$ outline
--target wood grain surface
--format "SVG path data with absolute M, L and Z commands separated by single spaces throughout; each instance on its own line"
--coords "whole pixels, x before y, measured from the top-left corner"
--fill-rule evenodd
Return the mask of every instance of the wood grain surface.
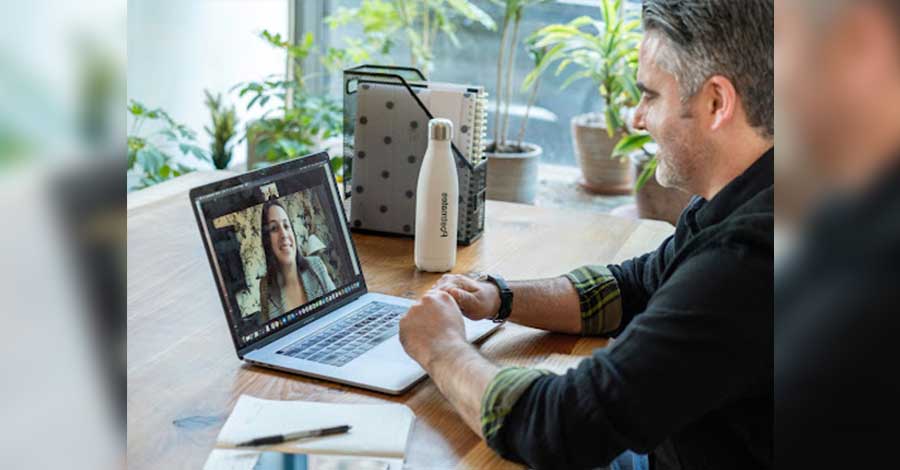
M 405 468 L 417 469 L 470 468 L 519 468 L 499 458 L 470 431 L 429 379 L 397 397 L 243 364 L 236 356 L 187 195 L 189 188 L 233 175 L 227 172 L 199 172 L 129 195 L 127 268 L 128 342 L 127 454 L 129 469 L 201 468 L 226 417 L 242 393 L 270 399 L 358 403 L 400 402 L 410 406 L 418 418 L 411 434 Z M 513 280 L 556 276 L 581 264 L 618 262 L 654 249 L 674 228 L 662 222 L 621 219 L 598 213 L 569 211 L 487 201 L 485 235 L 473 245 L 459 248 L 455 273 L 494 272 Z M 370 291 L 415 298 L 427 290 L 440 275 L 418 272 L 413 265 L 413 239 L 353 234 Z M 479 346 L 484 356 L 499 364 L 538 365 L 559 355 L 585 355 L 606 344 L 606 340 L 551 333 L 508 323 Z

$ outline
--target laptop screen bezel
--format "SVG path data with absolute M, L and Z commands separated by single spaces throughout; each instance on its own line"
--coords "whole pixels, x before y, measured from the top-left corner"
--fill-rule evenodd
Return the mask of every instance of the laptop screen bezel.
M 239 358 L 243 358 L 247 353 L 271 343 L 316 320 L 367 293 L 367 286 L 355 244 L 348 226 L 342 198 L 333 174 L 327 152 L 319 152 L 204 185 L 191 190 L 189 194 L 191 204 L 213 276 L 235 349 Z M 233 320 L 229 307 L 228 293 L 221 273 L 218 267 L 218 261 L 206 224 L 205 217 L 200 208 L 198 202 L 238 187 L 258 187 L 291 174 L 301 172 L 317 165 L 324 165 L 331 193 L 338 207 L 339 225 L 342 235 L 346 234 L 348 254 L 358 273 L 350 282 L 359 282 L 360 286 L 339 299 L 325 304 L 318 310 L 274 332 L 242 345 L 239 327 Z M 293 310 L 280 315 L 279 319 L 293 312 Z

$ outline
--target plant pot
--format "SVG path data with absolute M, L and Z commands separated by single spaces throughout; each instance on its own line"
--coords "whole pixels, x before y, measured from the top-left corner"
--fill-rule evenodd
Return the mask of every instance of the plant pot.
M 536 197 L 538 185 L 538 168 L 542 149 L 539 145 L 525 142 L 522 146 L 524 151 L 519 153 L 507 152 L 498 153 L 486 151 L 484 155 L 488 158 L 487 181 L 487 198 L 497 200 L 522 203 L 533 204 Z M 485 149 L 492 149 L 493 144 L 489 143 Z
M 578 183 L 589 192 L 601 194 L 628 194 L 632 191 L 633 180 L 628 159 L 611 158 L 612 151 L 622 135 L 618 134 L 613 137 L 609 137 L 603 116 L 595 113 L 590 113 L 575 116 L 571 122 L 572 133 L 576 155 L 583 177 Z
M 641 188 L 635 192 L 638 216 L 645 219 L 663 220 L 675 226 L 682 212 L 689 202 L 692 196 L 680 190 L 661 186 L 654 176 L 649 178 Z M 635 181 L 643 171 L 645 166 L 649 160 L 646 156 L 638 154 L 631 156 L 632 175 Z

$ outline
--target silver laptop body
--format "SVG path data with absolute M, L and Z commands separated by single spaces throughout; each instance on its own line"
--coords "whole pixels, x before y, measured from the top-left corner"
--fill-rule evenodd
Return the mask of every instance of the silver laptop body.
M 190 192 L 191 202 L 224 309 L 238 357 L 252 364 L 392 394 L 403 393 L 426 375 L 425 371 L 403 351 L 397 332 L 397 324 L 413 301 L 408 299 L 368 292 L 327 154 L 319 153 L 196 188 Z M 319 272 L 330 278 L 334 288 L 302 304 L 266 318 L 260 305 L 277 305 L 262 297 L 265 261 L 253 248 L 267 235 L 265 230 L 252 231 L 255 221 L 260 219 L 264 205 L 270 198 L 281 202 L 286 214 L 291 207 L 312 207 L 320 223 L 311 229 L 306 226 L 310 219 L 290 214 L 295 235 L 293 245 L 301 246 L 297 233 L 316 233 L 318 238 L 332 241 L 314 255 L 329 269 Z M 489 335 L 499 325 L 486 320 L 476 321 L 464 319 L 467 341 L 475 342 Z M 322 246 L 307 241 L 306 246 Z

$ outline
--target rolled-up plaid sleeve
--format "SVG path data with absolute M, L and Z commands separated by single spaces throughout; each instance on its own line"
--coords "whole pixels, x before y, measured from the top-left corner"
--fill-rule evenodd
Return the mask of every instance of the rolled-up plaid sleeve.
M 586 335 L 609 335 L 618 329 L 622 321 L 623 313 L 621 294 L 617 280 L 610 269 L 604 266 L 583 266 L 564 275 L 573 285 L 579 297 L 581 316 L 581 334 Z
M 544 370 L 515 367 L 508 367 L 501 370 L 489 384 L 482 399 L 481 408 L 481 422 L 483 435 L 489 446 L 497 435 L 503 424 L 505 416 L 510 412 L 518 399 L 534 381 L 545 375 L 551 374 L 551 372 Z

